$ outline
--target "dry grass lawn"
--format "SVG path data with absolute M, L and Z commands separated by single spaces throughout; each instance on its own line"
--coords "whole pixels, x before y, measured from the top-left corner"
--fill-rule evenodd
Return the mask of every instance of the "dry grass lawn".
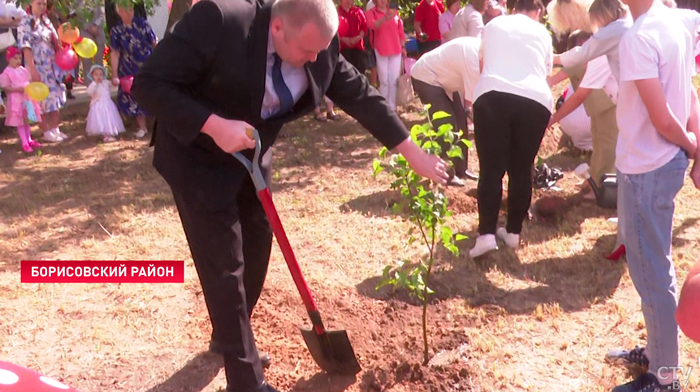
M 424 251 L 416 245 L 405 246 L 409 224 L 389 210 L 397 196 L 388 190 L 388 177 L 371 178 L 371 167 L 380 145 L 344 114 L 340 122 L 320 124 L 309 118 L 287 126 L 275 149 L 274 198 L 292 243 L 329 326 L 347 328 L 364 369 L 357 379 L 331 379 L 320 372 L 307 353 L 297 326 L 306 322 L 306 315 L 278 247 L 274 245 L 269 277 L 253 321 L 259 348 L 270 352 L 274 361 L 266 376 L 282 391 L 605 391 L 631 377 L 625 369 L 603 363 L 607 349 L 645 344 L 645 330 L 638 297 L 623 262 L 611 262 L 602 257 L 614 247 L 616 229 L 606 220 L 614 214 L 589 204 L 576 203 L 577 181 L 572 171 L 583 160 L 558 147 L 560 131 L 547 132 L 539 157 L 566 172 L 559 191 L 536 192 L 535 199 L 549 193 L 568 197 L 573 202 L 558 222 L 526 222 L 522 247 L 516 252 L 505 249 L 476 261 L 466 256 L 477 227 L 474 181 L 463 189 L 449 190 L 455 213 L 450 225 L 471 238 L 462 243 L 460 258 L 442 254 L 433 283 L 437 295 L 429 309 L 431 345 L 435 351 L 452 350 L 454 363 L 438 368 L 420 368 L 419 307 L 402 293 L 373 290 L 384 266 L 399 259 L 419 257 Z M 73 138 L 63 144 L 44 147 L 41 155 L 28 156 L 21 152 L 13 132 L 3 131 L 0 142 L 0 306 L 0 358 L 42 372 L 86 392 L 134 392 L 217 391 L 226 385 L 220 358 L 207 353 L 210 326 L 199 283 L 168 187 L 151 166 L 152 151 L 145 142 L 128 138 L 109 145 L 84 137 L 82 120 L 70 120 L 63 126 Z M 185 284 L 19 284 L 21 259 L 186 260 Z M 680 284 L 700 253 L 698 242 L 699 193 L 688 179 L 677 199 L 674 227 L 674 260 Z M 693 367 L 693 388 L 700 391 L 700 347 L 681 336 L 683 364 Z M 403 115 L 408 122 L 421 120 L 414 111 Z M 476 153 L 470 154 L 470 167 L 477 170 Z

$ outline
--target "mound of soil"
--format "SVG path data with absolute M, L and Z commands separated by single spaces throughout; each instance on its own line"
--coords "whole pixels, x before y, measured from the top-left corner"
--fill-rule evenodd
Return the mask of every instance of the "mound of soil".
M 433 313 L 429 318 L 429 339 L 432 357 L 441 352 L 439 364 L 422 365 L 421 308 L 392 299 L 385 301 L 364 297 L 352 292 L 320 294 L 316 300 L 328 329 L 343 329 L 347 331 L 358 359 L 363 369 L 355 378 L 329 376 L 321 372 L 311 357 L 298 331 L 294 326 L 303 323 L 307 328 L 310 324 L 301 306 L 295 309 L 295 304 L 300 302 L 293 293 L 279 291 L 273 288 L 264 293 L 265 299 L 259 304 L 253 317 L 254 327 L 259 330 L 275 326 L 264 333 L 256 332 L 258 347 L 271 353 L 274 363 L 266 374 L 268 381 L 279 389 L 297 392 L 339 391 L 401 391 L 424 392 L 451 391 L 474 391 L 470 381 L 470 371 L 466 357 L 467 338 L 464 334 L 464 326 L 448 325 L 440 317 L 438 309 L 429 309 Z M 291 309 L 283 312 L 279 309 Z

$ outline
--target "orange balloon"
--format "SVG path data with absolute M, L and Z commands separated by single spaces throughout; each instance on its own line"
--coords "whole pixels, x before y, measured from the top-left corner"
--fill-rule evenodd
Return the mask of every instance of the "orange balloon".
M 79 28 L 71 26 L 70 22 L 66 22 L 59 27 L 57 32 L 60 40 L 70 45 L 74 43 L 80 36 Z

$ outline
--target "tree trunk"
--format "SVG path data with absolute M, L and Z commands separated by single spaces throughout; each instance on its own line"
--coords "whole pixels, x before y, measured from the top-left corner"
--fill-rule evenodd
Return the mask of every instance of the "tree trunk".
M 173 26 L 188 12 L 192 5 L 192 0 L 173 0 L 172 6 L 170 12 L 165 35 L 169 34 Z

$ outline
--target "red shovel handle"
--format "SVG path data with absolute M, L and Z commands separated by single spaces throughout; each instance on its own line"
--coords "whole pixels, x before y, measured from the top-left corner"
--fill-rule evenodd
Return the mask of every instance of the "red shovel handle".
M 262 190 L 258 191 L 258 196 L 264 209 L 275 236 L 280 247 L 291 274 L 304 303 L 309 313 L 319 311 L 316 305 L 309 288 L 303 276 L 299 265 L 273 202 L 269 189 L 267 187 Z
M 277 240 L 289 269 L 306 308 L 309 313 L 317 332 L 321 333 L 324 328 L 320 321 L 320 317 L 313 317 L 319 312 L 310 290 L 302 274 L 301 269 L 295 256 L 273 202 L 271 195 L 259 166 L 259 159 L 261 144 L 257 130 L 250 130 L 247 135 L 256 141 L 256 148 L 253 160 L 252 162 L 238 152 L 232 155 L 243 164 L 250 173 L 258 195 L 274 234 Z

